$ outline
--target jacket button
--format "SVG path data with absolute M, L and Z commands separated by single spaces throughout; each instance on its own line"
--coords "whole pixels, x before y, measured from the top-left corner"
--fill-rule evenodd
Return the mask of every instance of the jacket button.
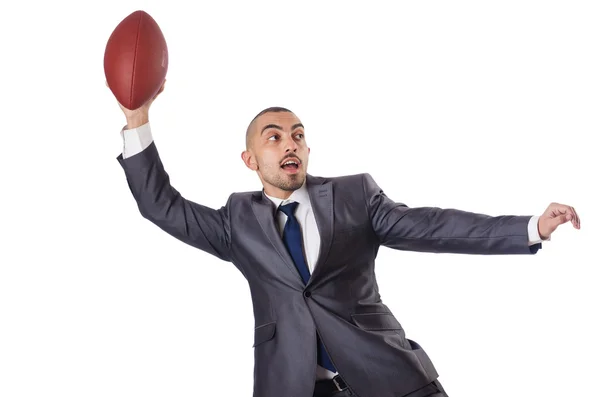
M 311 296 L 311 292 L 309 291 L 305 291 L 304 294 L 305 297 L 308 298 Z

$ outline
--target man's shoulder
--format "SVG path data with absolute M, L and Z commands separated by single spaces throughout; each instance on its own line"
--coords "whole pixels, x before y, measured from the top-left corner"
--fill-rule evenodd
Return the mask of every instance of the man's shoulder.
M 320 176 L 309 174 L 307 176 L 307 185 L 322 185 L 327 183 L 331 183 L 335 186 L 356 188 L 360 186 L 364 183 L 365 178 L 369 178 L 371 174 L 365 173 L 356 173 L 358 174 L 353 174 L 334 176 Z M 263 198 L 263 190 L 255 190 L 253 191 L 244 191 L 231 193 L 228 200 L 228 204 L 237 203 L 248 203 L 254 201 L 261 201 Z
M 235 192 L 231 193 L 229 197 L 229 201 L 239 200 L 242 201 L 246 201 L 260 199 L 262 196 L 262 191 L 257 190 L 255 191 L 247 191 Z
M 356 174 L 352 174 L 336 176 L 331 176 L 327 177 L 323 176 L 308 175 L 307 177 L 309 183 L 318 184 L 331 183 L 343 185 L 348 184 L 355 184 L 359 183 L 361 184 L 365 177 L 369 175 L 368 173 L 358 173 Z

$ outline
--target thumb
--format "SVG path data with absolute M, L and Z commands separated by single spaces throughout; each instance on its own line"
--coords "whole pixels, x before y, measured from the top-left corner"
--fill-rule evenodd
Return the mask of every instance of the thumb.
M 572 214 L 562 214 L 560 215 L 555 217 L 550 220 L 551 225 L 555 228 L 562 224 L 569 222 L 572 218 Z

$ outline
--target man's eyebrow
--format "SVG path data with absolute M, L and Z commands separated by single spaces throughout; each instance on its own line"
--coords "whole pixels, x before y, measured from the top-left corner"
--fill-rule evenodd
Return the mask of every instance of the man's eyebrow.
M 261 131 L 261 135 L 268 129 L 272 128 L 280 130 L 284 130 L 283 129 L 282 127 L 275 124 L 269 124 L 265 126 L 264 126 Z M 304 127 L 302 123 L 298 123 L 292 126 L 292 130 L 294 130 L 300 127 L 303 128 L 305 128 Z
M 272 128 L 282 130 L 282 127 L 279 126 L 274 124 L 269 124 L 265 126 L 264 126 L 261 132 L 261 136 L 263 134 L 265 130 Z

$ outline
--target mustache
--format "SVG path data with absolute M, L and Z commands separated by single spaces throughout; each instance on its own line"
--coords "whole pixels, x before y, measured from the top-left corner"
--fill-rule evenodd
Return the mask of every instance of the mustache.
M 280 162 L 280 164 L 289 159 L 297 160 L 298 164 L 302 164 L 302 161 L 296 155 L 290 154 L 292 155 L 286 155 Z

